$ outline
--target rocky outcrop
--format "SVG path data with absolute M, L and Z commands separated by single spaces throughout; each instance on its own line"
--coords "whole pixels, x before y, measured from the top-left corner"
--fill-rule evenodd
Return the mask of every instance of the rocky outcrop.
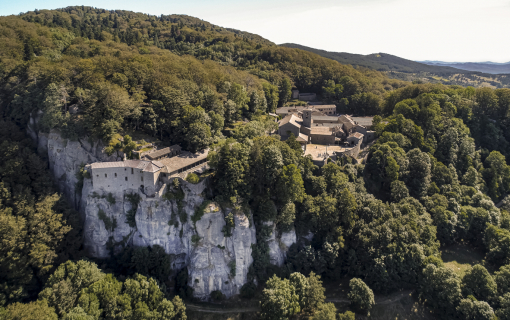
M 73 204 L 76 208 L 80 208 L 81 194 L 81 190 L 76 190 L 76 185 L 78 181 L 76 174 L 80 171 L 80 166 L 89 163 L 100 161 L 113 161 L 122 160 L 124 155 L 120 152 L 109 156 L 103 152 L 104 146 L 100 141 L 94 142 L 87 138 L 81 139 L 74 141 L 62 138 L 58 131 L 52 131 L 49 133 L 45 133 L 36 130 L 36 121 L 31 117 L 27 132 L 37 143 L 39 152 L 47 154 L 49 162 L 50 169 L 59 188 L 59 191 L 65 195 L 69 202 Z
M 170 201 L 160 198 L 149 198 L 135 190 L 131 190 L 110 196 L 93 191 L 89 178 L 85 180 L 82 199 L 82 209 L 85 214 L 84 244 L 90 255 L 97 257 L 108 257 L 112 247 L 123 245 L 145 246 L 160 245 L 172 258 L 172 267 L 177 270 L 187 266 L 189 274 L 189 284 L 194 290 L 194 295 L 199 298 L 207 299 L 212 291 L 219 290 L 228 297 L 239 293 L 240 288 L 247 280 L 248 269 L 252 262 L 251 247 L 256 241 L 254 226 L 244 214 L 234 215 L 234 226 L 231 237 L 225 237 L 223 231 L 225 224 L 225 215 L 229 212 L 224 212 L 213 203 L 207 206 L 201 219 L 194 224 L 191 219 L 196 210 L 204 200 L 202 194 L 205 188 L 205 181 L 197 185 L 180 180 L 184 196 L 181 205 L 185 217 L 185 221 L 180 221 L 177 201 Z M 141 199 L 137 207 L 135 216 L 136 226 L 131 228 L 127 221 L 128 211 L 132 210 L 132 204 L 125 195 L 130 193 L 137 193 Z M 113 223 L 115 228 L 108 230 L 106 226 Z
M 288 232 L 284 232 L 280 233 L 276 228 L 276 225 L 272 222 L 267 222 L 264 224 L 272 229 L 271 235 L 267 241 L 269 248 L 270 263 L 278 266 L 282 266 L 285 261 L 287 252 L 289 248 L 292 244 L 296 243 L 296 234 L 294 229 Z
M 122 159 L 123 154 L 108 156 L 103 152 L 104 146 L 99 142 L 93 142 L 86 139 L 71 141 L 62 138 L 58 132 L 42 133 L 35 130 L 34 122 L 29 127 L 28 133 L 37 141 L 40 152 L 47 152 L 50 168 L 60 189 L 82 214 L 84 225 L 84 246 L 90 256 L 101 258 L 110 257 L 111 251 L 126 245 L 139 246 L 148 246 L 159 245 L 171 256 L 173 269 L 178 270 L 187 266 L 189 274 L 189 286 L 193 287 L 195 296 L 202 299 L 207 299 L 212 291 L 219 290 L 228 297 L 237 294 L 242 286 L 247 280 L 248 269 L 252 262 L 251 247 L 256 241 L 255 228 L 252 222 L 243 214 L 234 215 L 234 226 L 231 237 L 226 237 L 222 231 L 225 225 L 225 216 L 230 212 L 225 212 L 213 204 L 207 207 L 201 219 L 194 224 L 191 218 L 204 199 L 206 181 L 195 185 L 180 179 L 180 187 L 184 195 L 181 201 L 174 200 L 170 201 L 158 196 L 150 199 L 136 189 L 107 193 L 100 189 L 94 189 L 90 179 L 84 179 L 82 190 L 77 189 L 77 174 L 81 165 L 101 161 L 116 161 Z M 127 195 L 136 193 L 140 198 L 139 203 L 132 203 Z M 128 216 L 135 213 L 130 226 Z

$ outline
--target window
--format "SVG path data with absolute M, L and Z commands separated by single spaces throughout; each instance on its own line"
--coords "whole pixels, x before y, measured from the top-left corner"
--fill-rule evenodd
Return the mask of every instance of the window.
M 131 168 L 131 173 L 134 174 L 134 170 L 135 169 Z
M 97 179 L 99 176 L 100 175 L 97 175 Z
M 107 174 L 105 172 L 105 178 L 107 178 Z
M 115 177 L 117 177 L 117 173 L 115 173 Z
M 128 177 L 125 177 L 125 181 L 128 181 Z

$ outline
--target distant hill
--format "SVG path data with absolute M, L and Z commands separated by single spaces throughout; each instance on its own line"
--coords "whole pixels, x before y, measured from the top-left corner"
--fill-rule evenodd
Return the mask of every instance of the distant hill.
M 366 55 L 356 54 L 341 52 L 331 52 L 291 43 L 286 43 L 278 46 L 303 50 L 318 54 L 323 57 L 338 61 L 339 63 L 376 70 L 384 73 L 392 78 L 409 81 L 428 82 L 435 82 L 452 85 L 472 86 L 477 87 L 484 86 L 488 86 L 496 88 L 505 87 L 510 87 L 510 63 L 500 64 L 488 62 L 478 63 L 449 63 L 438 61 L 429 61 L 419 62 L 406 59 L 385 53 L 377 53 Z
M 510 73 L 510 62 L 505 63 L 483 62 L 468 62 L 464 63 L 454 62 L 430 61 L 420 61 L 420 63 L 430 65 L 428 66 L 447 67 L 451 67 L 463 70 L 470 71 L 480 72 L 492 74 L 506 74 Z
M 341 52 L 331 52 L 312 48 L 296 44 L 288 43 L 279 45 L 286 47 L 299 49 L 315 53 L 327 58 L 338 61 L 343 64 L 347 64 L 364 67 L 380 71 L 391 71 L 411 73 L 426 72 L 437 74 L 453 74 L 461 72 L 461 70 L 446 66 L 436 66 L 405 59 L 390 54 L 382 53 L 377 53 L 366 55 L 356 54 Z

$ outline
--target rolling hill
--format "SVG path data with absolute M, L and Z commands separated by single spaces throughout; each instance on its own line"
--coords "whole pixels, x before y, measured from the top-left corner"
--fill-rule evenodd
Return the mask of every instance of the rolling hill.
M 341 52 L 331 52 L 291 43 L 286 43 L 279 46 L 309 51 L 344 64 L 348 64 L 357 67 L 366 68 L 382 72 L 393 78 L 410 81 L 439 82 L 445 84 L 449 84 L 480 87 L 482 86 L 499 87 L 506 87 L 510 86 L 510 77 L 506 74 L 496 74 L 506 72 L 510 73 L 510 64 L 491 64 L 486 63 L 475 65 L 472 63 L 460 64 L 462 63 L 453 63 L 449 64 L 437 61 L 418 62 L 402 58 L 386 53 L 377 53 L 366 55 L 356 54 Z
M 463 63 L 459 62 L 453 62 L 431 61 L 422 61 L 419 63 L 430 65 L 428 66 L 447 67 L 451 67 L 463 70 L 470 71 L 487 73 L 492 74 L 506 74 L 510 73 L 510 62 L 506 63 L 482 62 L 467 62 Z

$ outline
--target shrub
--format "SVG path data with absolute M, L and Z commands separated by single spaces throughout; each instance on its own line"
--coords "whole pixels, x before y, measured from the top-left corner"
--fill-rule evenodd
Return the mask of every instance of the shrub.
M 193 236 L 192 234 L 191 240 L 193 244 L 194 245 L 196 246 L 201 239 L 201 238 L 198 234 L 194 234 Z
M 108 193 L 107 197 L 106 198 L 106 199 L 110 205 L 114 205 L 116 202 L 116 201 L 113 195 L 111 194 L 113 193 Z
M 230 275 L 233 277 L 237 276 L 236 275 L 236 262 L 235 260 L 231 260 L 228 265 L 230 270 Z
M 193 173 L 189 173 L 186 178 L 186 181 L 191 183 L 194 184 L 198 184 L 200 181 L 200 179 L 197 174 Z
M 112 231 L 116 228 L 117 224 L 117 222 L 115 218 L 112 219 L 106 215 L 106 213 L 101 209 L 99 209 L 98 212 L 98 218 L 103 221 L 105 226 L 106 230 L 111 231 Z
M 131 209 L 127 211 L 126 218 L 126 222 L 129 226 L 133 228 L 136 227 L 136 222 L 135 217 L 138 206 L 140 201 L 141 201 L 141 197 L 137 193 L 133 193 L 131 194 L 126 194 L 125 196 L 127 199 L 131 204 Z
M 195 211 L 195 212 L 191 217 L 191 219 L 194 225 L 194 226 L 196 230 L 196 222 L 200 220 L 203 216 L 205 212 L 205 210 L 210 203 L 210 201 L 204 201 Z
M 214 290 L 216 291 L 212 291 L 210 295 L 213 300 L 217 301 L 221 301 L 225 299 L 225 295 L 219 290 Z
M 240 295 L 242 298 L 249 299 L 253 298 L 255 295 L 256 289 L 256 285 L 252 282 L 248 282 L 244 284 L 240 290 Z

